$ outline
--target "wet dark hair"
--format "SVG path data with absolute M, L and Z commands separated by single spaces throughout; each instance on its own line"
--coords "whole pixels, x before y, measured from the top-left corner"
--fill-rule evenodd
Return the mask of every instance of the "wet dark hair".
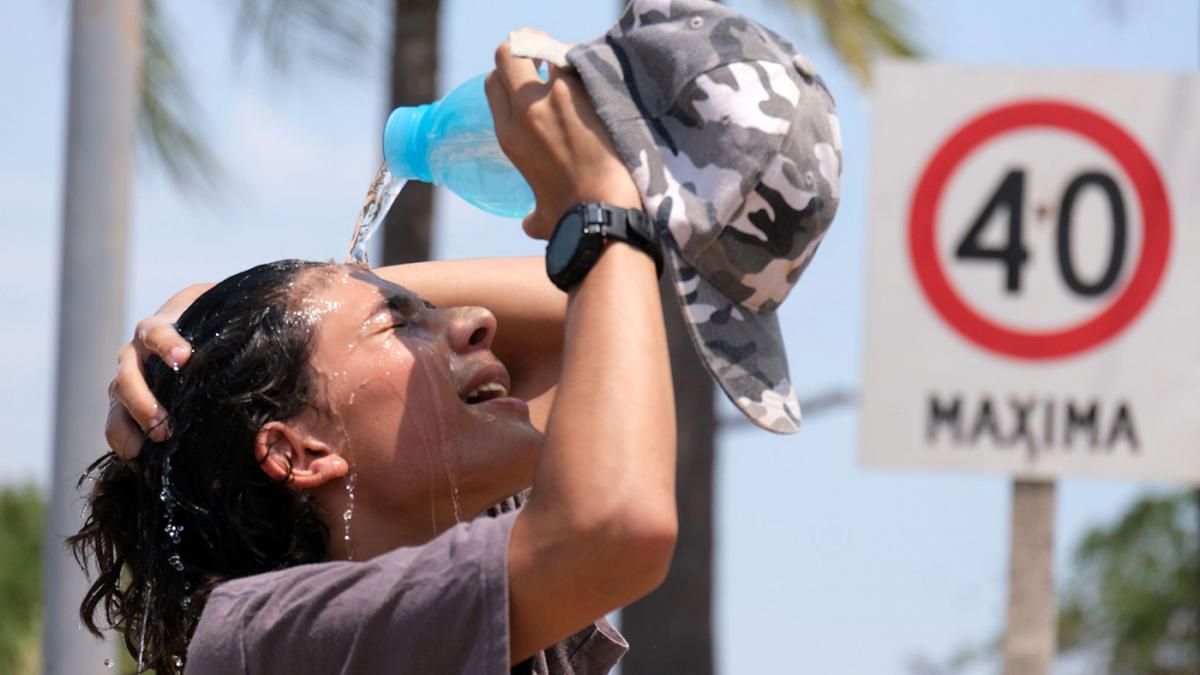
M 145 440 L 136 459 L 126 463 L 110 452 L 92 464 L 81 483 L 94 479 L 87 502 L 90 512 L 79 532 L 67 540 L 79 563 L 96 574 L 81 604 L 81 620 L 98 636 L 103 626 L 123 632 L 127 648 L 136 659 L 144 637 L 144 665 L 161 673 L 181 672 L 182 658 L 211 588 L 221 581 L 326 559 L 327 532 L 311 502 L 284 482 L 270 479 L 259 467 L 253 448 L 258 430 L 267 421 L 290 419 L 316 403 L 313 377 L 308 366 L 315 327 L 295 310 L 300 294 L 314 288 L 323 275 L 303 273 L 325 264 L 288 260 L 258 266 L 228 278 L 203 294 L 187 309 L 175 325 L 195 350 L 187 364 L 177 373 L 155 356 L 145 367 L 149 386 L 170 415 L 171 438 L 163 444 Z

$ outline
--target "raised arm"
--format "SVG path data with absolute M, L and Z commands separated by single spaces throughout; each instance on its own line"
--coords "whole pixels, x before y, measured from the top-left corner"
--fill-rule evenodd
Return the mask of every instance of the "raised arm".
M 675 463 L 675 415 L 668 356 L 654 262 L 644 253 L 621 242 L 610 242 L 584 280 L 569 293 L 562 376 L 535 474 L 532 501 L 517 517 L 508 548 L 510 655 L 513 664 L 651 591 L 664 579 L 673 553 L 677 529 L 674 489 Z M 536 238 L 548 238 L 560 214 L 570 205 L 587 200 L 640 209 L 640 198 L 579 81 L 557 71 L 543 84 L 530 61 L 512 58 L 505 44 L 496 52 L 497 68 L 486 83 L 500 145 L 527 178 L 537 198 L 538 208 L 525 222 L 525 232 Z
M 500 327 L 493 349 L 509 370 L 513 387 L 512 394 L 529 401 L 531 419 L 537 428 L 544 430 L 553 401 L 561 367 L 566 296 L 548 281 L 542 257 L 524 257 L 424 262 L 375 269 L 380 276 L 410 288 L 438 306 L 479 305 L 495 313 Z M 210 284 L 194 284 L 173 295 L 155 314 L 138 322 L 133 339 L 119 351 L 117 372 L 108 390 L 112 401 L 105 429 L 108 446 L 127 460 L 139 451 L 144 432 L 157 441 L 165 440 L 171 431 L 164 422 L 166 414 L 150 391 L 144 379 L 144 363 L 150 354 L 156 354 L 166 362 L 183 368 L 191 354 L 190 345 L 174 330 L 173 323 Z

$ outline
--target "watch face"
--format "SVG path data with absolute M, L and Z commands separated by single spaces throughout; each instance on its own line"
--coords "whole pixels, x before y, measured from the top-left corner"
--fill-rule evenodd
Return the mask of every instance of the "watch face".
M 567 267 L 576 251 L 583 234 L 583 219 L 576 210 L 566 214 L 548 243 L 546 256 L 547 264 L 547 270 L 552 274 L 559 274 Z

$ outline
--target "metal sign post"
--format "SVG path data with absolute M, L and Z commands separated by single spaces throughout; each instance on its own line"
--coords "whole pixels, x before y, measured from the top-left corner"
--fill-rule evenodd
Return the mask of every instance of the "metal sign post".
M 1003 642 L 1004 675 L 1026 675 L 1050 673 L 1055 656 L 1057 617 L 1053 564 L 1056 485 L 1051 481 L 1014 480 L 1012 486 L 1008 590 L 1006 625 Z

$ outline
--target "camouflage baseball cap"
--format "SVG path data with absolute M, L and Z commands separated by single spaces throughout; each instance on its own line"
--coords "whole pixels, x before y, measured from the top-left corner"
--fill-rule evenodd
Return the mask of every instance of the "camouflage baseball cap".
M 658 229 L 686 323 L 702 361 L 735 405 L 756 425 L 781 434 L 797 431 L 801 414 L 792 385 L 776 312 L 810 261 L 833 218 L 840 192 L 841 140 L 832 96 L 809 62 L 787 40 L 722 5 L 704 0 L 633 0 L 606 36 L 571 48 L 565 57 L 580 75 L 621 156 L 638 184 L 644 205 Z

